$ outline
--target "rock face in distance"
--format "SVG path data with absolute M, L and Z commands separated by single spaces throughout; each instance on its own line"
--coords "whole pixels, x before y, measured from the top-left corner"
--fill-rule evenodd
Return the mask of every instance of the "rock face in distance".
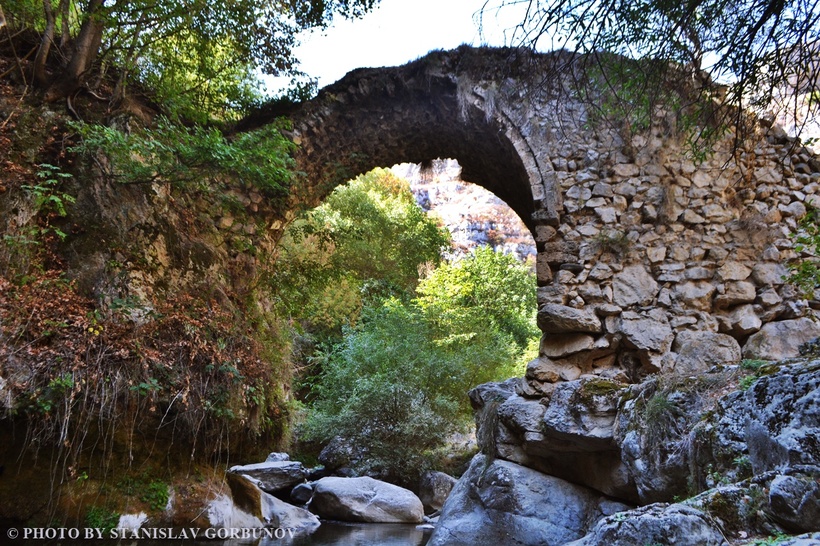
M 451 491 L 456 483 L 456 479 L 446 473 L 434 471 L 430 471 L 423 475 L 419 487 L 419 497 L 428 512 L 434 512 L 442 508 Z
M 423 521 L 424 511 L 421 500 L 409 490 L 368 477 L 351 478 L 327 477 L 319 480 L 315 483 L 313 498 L 310 505 L 311 510 L 322 518 L 354 522 L 385 523 L 419 523 Z
M 237 474 L 257 480 L 260 488 L 268 493 L 275 493 L 292 489 L 296 485 L 304 481 L 308 473 L 300 461 L 281 460 L 281 457 L 275 457 L 279 460 L 240 466 L 230 467 L 229 474 Z
M 717 524 L 706 514 L 694 508 L 679 504 L 668 505 L 662 504 L 653 504 L 607 517 L 598 522 L 589 534 L 581 539 L 570 543 L 566 546 L 628 546 L 658 544 L 673 544 L 677 546 L 720 546 L 728 544 L 724 538 Z
M 507 461 L 489 459 L 483 455 L 476 455 L 465 473 L 458 482 L 444 506 L 440 520 L 427 546 L 471 546 L 479 544 L 528 545 L 560 545 L 582 537 L 593 523 L 601 517 L 629 508 L 625 505 L 610 501 L 597 492 Z

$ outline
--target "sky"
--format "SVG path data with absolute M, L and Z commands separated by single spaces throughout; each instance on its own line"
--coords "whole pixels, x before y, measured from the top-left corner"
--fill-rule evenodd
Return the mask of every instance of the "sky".
M 296 49 L 296 56 L 301 62 L 301 68 L 310 76 L 318 78 L 320 88 L 333 83 L 355 68 L 401 65 L 425 55 L 434 49 L 453 49 L 463 44 L 504 46 L 504 30 L 513 27 L 516 22 L 515 15 L 522 12 L 515 5 L 500 11 L 490 9 L 484 20 L 485 39 L 480 36 L 476 19 L 478 11 L 486 4 L 497 5 L 499 0 L 404 0 L 381 0 L 374 11 L 357 20 L 339 19 L 330 29 L 300 34 L 301 46 Z

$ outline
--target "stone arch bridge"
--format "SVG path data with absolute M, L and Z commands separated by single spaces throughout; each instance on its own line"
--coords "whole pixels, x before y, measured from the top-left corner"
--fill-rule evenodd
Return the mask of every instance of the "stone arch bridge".
M 761 128 L 756 141 L 737 151 L 726 141 L 702 164 L 690 159 L 671 115 L 659 110 L 654 128 L 628 137 L 613 124 L 593 123 L 585 102 L 575 99 L 566 80 L 570 58 L 566 54 L 532 55 L 505 49 L 462 49 L 434 53 L 401 67 L 356 70 L 289 112 L 298 168 L 307 175 L 297 199 L 303 204 L 316 204 L 337 185 L 375 167 L 405 162 L 424 163 L 437 158 L 456 158 L 463 167 L 463 179 L 481 185 L 508 203 L 533 233 L 538 248 L 539 326 L 543 333 L 539 359 L 529 364 L 526 387 L 534 395 L 549 393 L 555 382 L 589 375 L 629 382 L 656 371 L 690 374 L 747 358 L 775 358 L 796 353 L 799 344 L 820 335 L 808 303 L 783 279 L 789 273 L 783 264 L 798 257 L 789 235 L 820 191 L 820 161 L 777 128 Z M 246 121 L 245 127 L 262 124 L 283 113 L 271 110 Z

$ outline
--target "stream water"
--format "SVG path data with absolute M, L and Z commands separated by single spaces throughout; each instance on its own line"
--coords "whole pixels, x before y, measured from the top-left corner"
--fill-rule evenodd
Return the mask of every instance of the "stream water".
M 323 522 L 316 532 L 309 535 L 280 540 L 263 539 L 258 546 L 404 546 L 424 546 L 430 537 L 431 531 L 418 529 L 414 524 L 352 524 L 328 522 Z

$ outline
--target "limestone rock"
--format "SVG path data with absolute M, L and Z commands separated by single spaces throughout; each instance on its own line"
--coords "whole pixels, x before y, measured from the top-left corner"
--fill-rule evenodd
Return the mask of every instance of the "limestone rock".
M 712 297 L 716 289 L 714 285 L 707 281 L 698 281 L 696 282 L 688 281 L 675 286 L 673 293 L 674 297 L 686 307 L 692 308 L 702 311 L 711 311 Z
M 296 504 L 303 505 L 308 504 L 312 497 L 313 493 L 313 484 L 309 483 L 302 483 L 294 487 L 290 494 L 290 499 Z
M 570 543 L 566 546 L 624 546 L 658 544 L 673 544 L 677 546 L 722 546 L 728 544 L 724 538 L 718 525 L 706 514 L 694 508 L 680 504 L 653 504 L 604 518 L 598 522 L 589 534 L 581 539 Z
M 634 305 L 650 305 L 657 295 L 659 290 L 658 284 L 644 266 L 640 265 L 626 266 L 621 272 L 614 276 L 613 281 L 613 295 L 615 304 L 624 307 L 628 307 Z
M 562 305 L 554 304 L 545 304 L 539 308 L 537 316 L 537 322 L 539 327 L 543 332 L 548 334 L 557 333 L 598 333 L 602 331 L 602 327 L 601 322 L 593 310 L 583 309 L 578 309 Z
M 266 492 L 273 493 L 291 489 L 297 484 L 304 481 L 307 476 L 307 471 L 301 462 L 285 460 L 281 461 L 259 463 L 240 466 L 230 467 L 229 474 L 237 474 L 252 478 L 259 482 L 259 487 Z
M 271 452 L 267 457 L 265 462 L 271 463 L 272 462 L 281 462 L 290 461 L 290 457 L 289 454 L 282 452 Z
M 613 429 L 622 386 L 610 381 L 584 379 L 559 384 L 553 392 L 542 419 L 541 430 L 556 450 L 577 451 L 601 451 L 613 448 Z
M 249 526 L 255 527 L 265 525 L 276 527 L 287 527 L 297 529 L 312 529 L 319 526 L 319 521 L 317 517 L 306 510 L 289 504 L 261 490 L 258 481 L 250 477 L 230 472 L 226 475 L 234 507 L 233 513 L 237 509 L 256 520 L 257 524 Z M 221 525 L 214 525 L 229 527 L 244 519 L 244 515 L 231 513 Z
M 817 478 L 813 478 L 806 476 L 785 476 L 781 475 L 772 480 L 769 490 L 768 501 L 768 512 L 781 524 L 792 531 L 803 532 L 820 530 L 820 483 Z
M 747 389 L 729 394 L 718 402 L 713 412 L 713 417 L 703 423 L 703 438 L 709 439 L 710 444 L 702 448 L 704 453 L 719 453 L 720 457 L 699 457 L 700 465 L 712 464 L 718 471 L 731 472 L 735 466 L 732 461 L 738 457 L 747 456 L 755 474 L 799 465 L 820 466 L 820 446 L 816 439 L 820 433 L 820 363 L 816 360 L 782 367 L 770 375 L 763 375 Z
M 310 506 L 312 511 L 324 518 L 344 521 L 378 523 L 419 523 L 423 521 L 424 511 L 422 503 L 416 495 L 404 488 L 368 477 L 349 478 L 327 477 L 315 482 L 313 499 Z
M 708 370 L 714 366 L 721 366 L 737 364 L 740 362 L 741 349 L 737 341 L 729 335 L 704 331 L 690 331 L 686 330 L 678 333 L 675 339 L 672 349 L 678 355 L 675 361 L 674 372 L 681 375 L 695 375 Z
M 745 281 L 735 281 L 727 283 L 725 292 L 715 297 L 715 306 L 721 308 L 733 306 L 746 303 L 752 303 L 756 297 L 756 289 L 753 283 Z
M 624 507 L 609 501 L 594 491 L 510 462 L 496 459 L 491 461 L 479 453 L 472 461 L 469 468 L 456 485 L 445 504 L 438 524 L 427 546 L 471 546 L 478 544 L 532 545 L 563 544 L 583 536 L 591 524 L 607 513 Z
M 551 358 L 561 358 L 582 351 L 592 349 L 596 340 L 590 335 L 586 334 L 557 334 L 553 335 L 545 334 L 541 340 L 539 352 L 541 356 L 545 356 Z
M 751 276 L 758 286 L 779 286 L 785 283 L 784 279 L 790 274 L 784 265 L 780 263 L 760 263 L 755 265 Z
M 771 322 L 763 326 L 760 331 L 751 336 L 743 347 L 743 357 L 749 359 L 777 360 L 799 356 L 799 346 L 820 336 L 820 324 L 808 318 L 800 318 L 800 319 Z
M 434 471 L 430 471 L 425 473 L 422 477 L 419 488 L 419 497 L 427 512 L 434 512 L 441 509 L 454 486 L 457 480 L 446 473 Z
M 666 353 L 671 347 L 674 335 L 665 314 L 661 311 L 656 310 L 647 314 L 640 314 L 630 311 L 622 312 L 618 326 L 618 331 L 624 336 L 627 346 L 644 351 L 651 351 L 657 353 Z
M 715 315 L 718 321 L 719 327 L 719 331 L 736 337 L 742 337 L 757 332 L 762 327 L 762 322 L 756 313 L 752 305 L 748 304 L 746 305 L 741 305 L 728 312 L 719 312 Z
M 718 274 L 723 281 L 744 281 L 751 275 L 752 271 L 749 267 L 739 262 L 733 261 L 726 261 L 718 270 Z

